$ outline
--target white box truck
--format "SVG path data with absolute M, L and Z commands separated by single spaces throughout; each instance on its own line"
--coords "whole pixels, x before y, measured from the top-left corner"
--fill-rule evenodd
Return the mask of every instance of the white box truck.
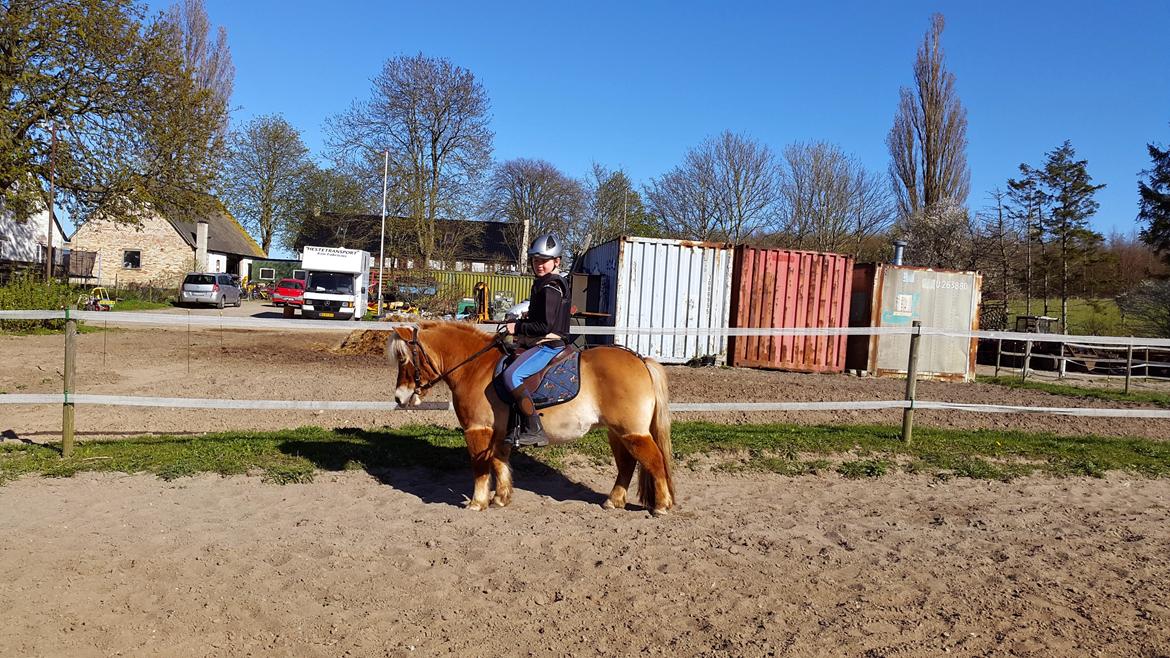
M 328 247 L 306 246 L 302 253 L 302 267 L 306 272 L 306 280 L 302 311 L 302 318 L 333 318 L 351 320 L 361 319 L 367 308 L 371 254 L 366 251 Z

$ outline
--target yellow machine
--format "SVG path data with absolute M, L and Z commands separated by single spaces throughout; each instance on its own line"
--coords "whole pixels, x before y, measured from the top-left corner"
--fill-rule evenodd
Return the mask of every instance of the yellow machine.
M 110 297 L 107 290 L 103 287 L 95 287 L 88 293 L 84 293 L 79 296 L 76 304 L 79 310 L 104 311 L 111 311 L 115 305 L 117 300 Z

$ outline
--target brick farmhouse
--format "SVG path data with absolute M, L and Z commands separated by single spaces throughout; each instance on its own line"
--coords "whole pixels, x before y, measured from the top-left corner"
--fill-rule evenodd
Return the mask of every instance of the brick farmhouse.
M 78 228 L 71 240 L 72 249 L 98 253 L 92 276 L 98 285 L 116 286 L 133 285 L 167 288 L 178 286 L 185 273 L 196 270 L 198 222 L 207 222 L 207 271 L 246 274 L 252 259 L 265 258 L 266 254 L 231 215 L 221 208 L 193 221 L 164 217 L 156 213 L 146 213 L 138 224 L 99 219 L 91 219 Z

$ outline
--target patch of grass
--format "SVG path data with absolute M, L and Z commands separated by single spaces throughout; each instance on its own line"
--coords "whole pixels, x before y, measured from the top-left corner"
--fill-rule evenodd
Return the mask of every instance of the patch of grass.
M 880 477 L 896 470 L 948 479 L 953 477 L 1006 480 L 1029 474 L 1100 477 L 1113 470 L 1153 477 L 1170 477 L 1170 443 L 1146 439 L 1107 438 L 1091 436 L 1069 437 L 1037 433 L 917 428 L 913 445 L 902 444 L 897 426 L 724 425 L 676 422 L 672 436 L 676 462 L 683 467 L 698 468 L 700 463 L 714 463 L 713 470 L 728 472 L 768 472 L 794 476 L 834 471 L 848 478 Z M 168 480 L 201 473 L 254 474 L 276 484 L 311 482 L 316 472 L 364 469 L 376 475 L 401 466 L 460 472 L 468 471 L 469 456 L 460 432 L 426 425 L 391 429 L 326 429 L 311 427 L 275 432 L 230 432 L 189 437 L 161 436 L 78 444 L 71 459 L 61 459 L 58 445 L 0 444 L 0 483 L 28 474 L 65 478 L 79 472 L 151 473 Z M 604 431 L 594 431 L 572 444 L 525 452 L 512 462 L 519 472 L 540 472 L 562 468 L 571 458 L 605 465 L 612 461 Z
M 856 479 L 878 477 L 885 475 L 889 467 L 889 463 L 883 460 L 866 459 L 866 460 L 845 461 L 837 466 L 836 471 L 844 477 L 851 479 Z
M 1070 334 L 1085 335 L 1129 335 L 1135 331 L 1136 327 L 1128 326 L 1122 318 L 1120 310 L 1113 298 L 1069 298 L 1068 303 L 1068 326 Z M 1048 316 L 1058 317 L 1061 309 L 1060 296 L 1048 299 Z M 1024 300 L 1013 300 L 1009 307 L 1009 313 L 1014 316 L 1026 313 Z M 1039 315 L 1043 313 L 1044 299 L 1033 299 L 1031 305 L 1032 315 Z
M 984 376 L 979 376 L 976 381 L 1020 389 L 1035 390 L 1061 396 L 1112 401 L 1143 403 L 1170 408 L 1170 394 L 1146 391 L 1137 391 L 1128 393 L 1118 390 L 1103 389 L 1034 381 L 1021 381 L 1018 377 L 1002 376 L 998 377 Z

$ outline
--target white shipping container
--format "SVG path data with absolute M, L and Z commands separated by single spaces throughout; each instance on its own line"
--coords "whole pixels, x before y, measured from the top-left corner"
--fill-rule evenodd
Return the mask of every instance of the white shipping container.
M 601 244 L 582 255 L 575 271 L 599 276 L 599 308 L 582 309 L 609 314 L 608 318 L 590 323 L 604 326 L 650 328 L 728 328 L 732 288 L 733 250 L 728 244 L 633 237 L 627 237 Z M 719 363 L 726 363 L 727 341 L 725 336 L 621 334 L 614 335 L 612 342 L 667 364 L 685 363 L 695 358 L 712 357 Z

